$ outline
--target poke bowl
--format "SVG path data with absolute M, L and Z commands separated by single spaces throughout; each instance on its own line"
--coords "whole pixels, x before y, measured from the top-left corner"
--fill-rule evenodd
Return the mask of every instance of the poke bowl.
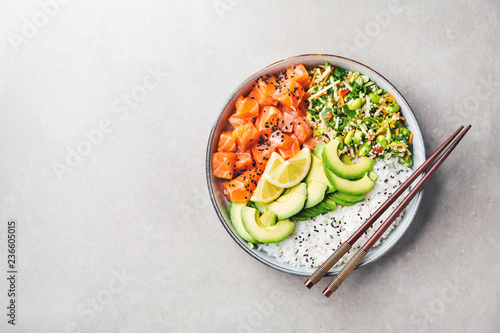
M 267 66 L 249 77 L 234 90 L 225 102 L 211 130 L 206 151 L 206 174 L 209 193 L 216 213 L 227 232 L 244 251 L 265 265 L 289 274 L 308 276 L 377 208 L 408 175 L 425 161 L 425 148 L 419 125 L 411 108 L 399 91 L 379 73 L 362 63 L 340 56 L 324 54 L 307 54 L 284 59 Z M 365 162 L 371 165 L 370 169 L 363 170 L 363 174 L 345 181 L 351 186 L 353 179 L 364 180 L 371 184 L 369 190 L 341 193 L 342 185 L 328 176 L 330 165 L 321 152 L 333 144 L 339 158 L 349 156 L 345 164 L 361 165 Z M 358 266 L 362 267 L 380 258 L 398 242 L 407 230 L 415 217 L 423 195 L 421 190 L 406 208 L 403 214 Z M 281 227 L 291 229 L 279 239 L 271 237 L 268 245 L 266 238 L 252 237 L 262 229 L 253 230 L 249 223 L 236 222 L 229 208 L 239 206 L 237 213 L 239 221 L 241 209 L 248 215 L 273 214 L 273 223 L 264 226 L 266 230 L 278 229 L 277 219 Z M 297 161 L 299 155 L 306 156 L 303 176 L 285 185 L 273 176 L 274 166 L 285 168 L 289 161 Z M 330 183 L 321 185 L 321 197 L 315 203 L 310 189 L 315 181 L 309 181 L 315 161 L 320 161 Z M 277 203 L 280 199 L 294 197 L 300 190 L 303 195 L 302 206 L 292 215 L 278 212 Z M 245 196 L 238 196 L 232 191 L 236 179 L 245 180 Z M 337 274 L 350 255 L 346 254 L 345 259 L 331 269 L 327 275 Z M 244 150 L 252 158 L 243 170 L 242 162 Z M 274 99 L 262 92 L 261 87 L 272 89 Z M 330 211 L 324 209 L 328 197 L 333 201 Z M 367 238 L 362 238 L 355 244 L 360 247 Z M 273 126 L 266 125 L 277 119 Z M 271 195 L 273 200 L 264 201 Z M 284 89 L 288 94 L 279 94 Z M 351 202 L 351 198 L 361 198 Z

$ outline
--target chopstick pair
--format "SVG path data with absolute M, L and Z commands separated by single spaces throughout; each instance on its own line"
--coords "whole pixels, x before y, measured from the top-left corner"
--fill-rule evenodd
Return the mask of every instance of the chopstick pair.
M 332 267 L 339 260 L 350 250 L 352 246 L 364 233 L 396 200 L 424 171 L 444 150 L 444 152 L 417 184 L 408 194 L 391 214 L 387 218 L 379 228 L 346 264 L 328 285 L 322 293 L 328 298 L 335 291 L 362 260 L 373 246 L 413 198 L 421 189 L 430 177 L 449 155 L 465 135 L 471 127 L 470 124 L 458 137 L 457 136 L 464 127 L 463 125 L 452 135 L 410 176 L 375 212 L 347 241 L 341 244 L 339 248 L 310 276 L 308 280 L 304 283 L 309 289 L 321 280 Z M 451 145 L 450 144 L 456 136 L 457 138 Z

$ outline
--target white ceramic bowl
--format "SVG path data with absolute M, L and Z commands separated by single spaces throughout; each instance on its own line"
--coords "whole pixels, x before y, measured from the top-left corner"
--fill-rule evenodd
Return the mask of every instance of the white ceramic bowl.
M 413 170 L 419 167 L 425 160 L 425 147 L 418 123 L 410 107 L 402 95 L 390 82 L 377 72 L 365 65 L 353 60 L 339 56 L 324 54 L 307 54 L 280 60 L 262 69 L 249 77 L 237 87 L 226 101 L 211 131 L 208 143 L 206 157 L 206 172 L 209 191 L 215 210 L 222 224 L 229 234 L 240 247 L 250 255 L 259 261 L 279 271 L 297 275 L 308 276 L 313 273 L 316 269 L 300 267 L 293 267 L 288 264 L 280 262 L 263 252 L 251 248 L 244 240 L 239 237 L 230 221 L 227 210 L 228 202 L 225 198 L 220 184 L 220 180 L 214 177 L 210 158 L 217 148 L 217 141 L 222 131 L 228 128 L 228 118 L 234 111 L 234 105 L 239 95 L 249 93 L 254 82 L 260 75 L 274 74 L 293 65 L 301 63 L 308 68 L 323 64 L 327 61 L 333 66 L 359 72 L 368 76 L 380 87 L 388 91 L 393 95 L 400 106 L 402 114 L 406 119 L 409 129 L 414 133 L 413 142 Z M 403 218 L 387 238 L 382 241 L 380 245 L 372 249 L 358 266 L 358 268 L 368 264 L 378 259 L 394 246 L 407 230 L 415 216 L 423 194 L 421 190 L 407 207 Z M 328 275 L 337 274 L 341 267 L 330 269 Z

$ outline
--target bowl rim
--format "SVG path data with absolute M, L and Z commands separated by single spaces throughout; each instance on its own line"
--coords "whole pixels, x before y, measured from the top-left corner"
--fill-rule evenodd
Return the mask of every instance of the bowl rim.
M 226 230 L 236 243 L 248 254 L 255 259 L 264 264 L 279 271 L 299 276 L 310 276 L 312 273 L 298 271 L 291 268 L 282 267 L 264 259 L 263 257 L 258 255 L 248 247 L 244 245 L 244 241 L 230 228 L 217 204 L 217 201 L 212 190 L 214 184 L 211 179 L 210 166 L 211 156 L 211 152 L 214 141 L 214 136 L 219 122 L 231 100 L 239 93 L 241 89 L 258 76 L 270 68 L 291 60 L 297 60 L 308 57 L 330 57 L 345 61 L 369 70 L 376 74 L 401 96 L 414 120 L 416 128 L 422 134 L 418 120 L 410 105 L 398 89 L 386 78 L 377 71 L 366 65 L 358 61 L 338 55 L 321 53 L 309 53 L 289 57 L 276 61 L 264 67 L 250 75 L 240 84 L 236 87 L 225 101 L 218 115 L 213 124 L 209 135 L 206 153 L 206 177 L 209 194 L 212 204 L 220 221 Z M 414 202 L 413 207 L 413 216 L 410 222 L 403 226 L 398 237 L 395 241 L 376 257 L 372 257 L 362 262 L 354 269 L 358 269 L 378 260 L 382 257 L 397 244 L 406 232 L 411 224 L 420 205 L 422 200 L 424 187 L 416 195 L 410 203 Z M 422 147 L 422 151 L 424 159 L 426 158 L 425 147 L 425 142 Z M 324 276 L 330 276 L 338 273 L 331 270 Z M 424 171 L 417 179 L 417 181 L 425 175 Z

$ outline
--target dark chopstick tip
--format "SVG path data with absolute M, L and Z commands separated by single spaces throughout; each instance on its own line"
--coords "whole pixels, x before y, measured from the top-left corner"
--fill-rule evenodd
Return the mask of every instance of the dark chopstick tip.
M 309 279 L 303 284 L 309 289 L 311 289 L 314 285 L 314 283 Z
M 326 287 L 324 291 L 323 292 L 324 295 L 328 298 L 330 297 L 333 292 L 330 288 Z

